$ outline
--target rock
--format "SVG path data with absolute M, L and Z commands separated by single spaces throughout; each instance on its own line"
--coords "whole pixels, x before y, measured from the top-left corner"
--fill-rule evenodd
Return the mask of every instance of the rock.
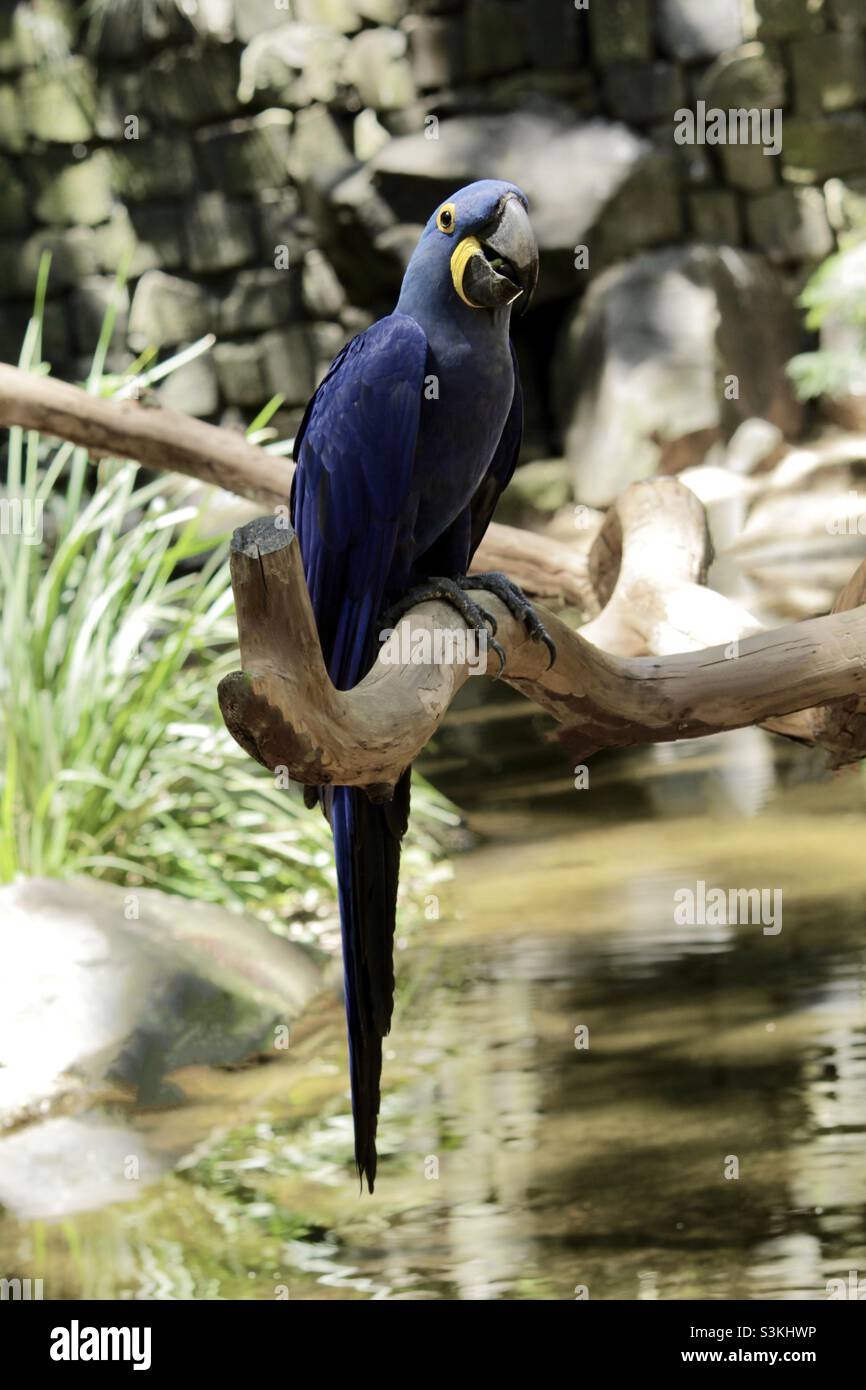
M 299 111 L 296 116 L 295 131 L 289 157 L 289 172 L 295 182 L 302 185 L 312 180 L 326 184 L 355 164 L 354 156 L 340 128 L 325 105 L 314 105 Z
M 316 243 L 327 256 L 354 305 L 363 308 L 391 299 L 399 285 L 405 266 L 403 251 L 407 242 L 416 243 L 419 227 L 400 228 L 393 211 L 375 189 L 369 167 L 355 169 L 325 189 L 309 188 L 308 206 L 314 222 Z
M 94 122 L 96 134 L 100 139 L 114 142 L 131 138 L 150 137 L 152 124 L 145 112 L 144 81 L 142 72 L 121 70 L 106 75 L 101 79 L 98 87 L 97 106 Z
M 408 105 L 415 99 L 415 89 L 411 69 L 407 56 L 407 39 L 404 33 L 394 28 L 365 29 L 351 40 L 344 64 L 344 78 L 357 89 L 361 102 L 376 111 L 398 108 Z
M 161 404 L 199 418 L 209 417 L 217 412 L 219 405 L 219 391 L 217 373 L 213 358 L 208 354 L 204 354 L 174 369 L 155 389 Z
M 601 101 L 594 74 L 589 70 L 555 73 L 526 69 L 493 80 L 486 90 L 484 102 L 477 102 L 480 109 L 511 110 L 523 107 L 539 108 L 546 104 L 560 105 L 565 102 L 576 113 L 595 116 L 600 109 Z M 420 122 L 413 118 L 408 131 L 418 129 Z
M 236 36 L 241 43 L 246 44 L 253 42 L 263 32 L 280 26 L 284 26 L 294 7 L 292 0 L 233 0 L 234 20 L 234 28 Z
M 778 178 L 777 171 L 781 156 L 766 155 L 762 144 L 743 144 L 731 144 L 720 146 L 718 150 L 726 182 L 736 189 L 746 192 L 759 193 L 776 187 Z M 785 122 L 785 138 L 782 151 L 786 150 L 787 126 Z
M 430 142 L 421 134 L 394 139 L 371 162 L 374 186 L 398 222 L 423 223 L 438 200 L 467 182 L 480 177 L 508 178 L 523 188 L 530 200 L 533 223 L 543 259 L 540 293 L 546 297 L 574 292 L 584 271 L 575 268 L 576 247 L 589 246 L 591 268 L 598 269 L 606 260 L 645 245 L 676 238 L 681 228 L 681 209 L 674 178 L 673 153 L 662 154 L 621 125 L 598 120 L 575 124 L 572 113 L 556 111 L 460 116 L 441 121 L 439 140 Z
M 287 184 L 292 114 L 281 109 L 269 109 L 253 117 L 237 119 L 227 124 L 213 127 L 197 132 L 195 142 L 200 161 L 210 181 L 224 192 L 231 194 L 252 193 L 261 188 L 276 188 Z
M 574 5 L 563 5 L 560 0 L 534 0 L 532 7 L 522 7 L 524 12 L 524 24 L 523 41 L 524 55 L 536 69 L 574 69 L 582 58 L 581 34 L 577 10 Z
M 195 282 L 156 270 L 149 270 L 138 280 L 130 309 L 128 341 L 137 353 L 147 348 L 188 343 L 215 329 L 217 321 L 217 301 L 205 287 Z
M 591 4 L 588 9 L 590 39 L 594 61 L 600 67 L 622 62 L 647 62 L 652 56 L 652 37 L 651 8 L 649 0 L 605 0 L 604 4 Z
M 213 354 L 221 395 L 229 404 L 257 408 L 267 402 L 274 393 L 270 387 L 262 351 L 259 342 L 241 342 L 223 341 L 216 344 Z
M 40 262 L 45 250 L 51 253 L 51 286 L 53 291 L 71 287 L 85 276 L 97 273 L 100 267 L 97 251 L 97 234 L 92 228 L 76 227 L 61 230 L 45 229 L 35 232 L 12 248 L 6 247 L 0 248 L 0 294 L 12 296 L 21 295 L 30 296 L 36 286 Z
M 763 419 L 751 418 L 739 425 L 728 442 L 724 457 L 724 465 L 726 469 L 740 475 L 748 475 L 772 459 L 776 461 L 786 451 L 784 435 L 778 427 Z
M 24 127 L 31 136 L 47 142 L 70 144 L 88 141 L 94 135 L 97 100 L 95 77 L 89 64 L 82 57 L 71 57 L 27 73 L 22 77 L 20 89 Z
M 14 164 L 4 156 L 0 156 L 0 235 L 24 230 L 30 223 L 27 192 L 23 183 L 17 174 Z
M 705 101 L 708 108 L 745 108 L 774 109 L 784 105 L 786 88 L 785 70 L 778 54 L 762 44 L 752 42 L 724 54 L 703 74 L 696 86 L 696 96 Z
M 826 7 L 823 0 L 809 0 L 808 4 L 800 0 L 752 0 L 755 36 L 761 39 L 785 39 L 818 32 L 824 28 Z
M 677 184 L 674 158 L 655 150 L 650 150 L 604 209 L 603 214 L 587 239 L 590 246 L 591 264 L 595 271 L 644 247 L 676 241 L 682 233 L 682 209 Z
M 224 43 L 230 42 L 235 35 L 234 22 L 235 0 L 195 0 L 195 6 L 187 6 L 188 16 L 197 33 Z M 277 7 L 272 5 L 272 11 Z
M 671 117 L 685 102 L 685 86 L 682 71 L 674 65 L 663 61 L 637 65 L 619 65 L 605 70 L 603 86 L 605 101 L 612 115 L 625 121 L 641 125 Z
M 208 273 L 235 268 L 256 259 L 256 240 L 248 207 L 244 202 L 228 199 L 218 192 L 201 193 L 191 202 L 185 225 L 186 264 L 193 273 Z
M 7 0 L 0 14 L 0 72 L 13 72 L 23 68 L 35 66 L 50 58 L 55 63 L 69 53 L 73 29 L 72 15 L 60 0 L 45 0 L 39 7 L 38 19 L 31 4 Z
M 451 16 L 444 17 L 414 15 L 405 21 L 403 28 L 408 38 L 410 66 L 415 84 L 419 90 L 440 89 L 455 85 L 464 79 L 466 71 L 462 24 L 460 20 Z
M 116 205 L 109 221 L 95 230 L 100 268 L 115 274 L 123 267 L 130 279 L 136 279 L 150 269 L 175 270 L 182 264 L 183 255 L 180 207 L 174 203 L 147 203 L 128 207 Z
M 844 179 L 829 179 L 824 187 L 825 201 L 830 222 L 837 234 L 847 235 L 852 233 L 859 238 L 866 237 L 866 176 L 854 176 Z
M 854 30 L 866 28 L 866 11 L 859 0 L 827 0 L 829 13 L 837 27 L 844 30 Z
M 688 202 L 691 231 L 696 241 L 714 244 L 739 245 L 742 239 L 739 208 L 735 195 L 723 190 L 709 190 L 690 193 Z
M 32 311 L 32 301 L 23 303 L 8 303 L 3 305 L 3 312 L 0 316 L 0 360 L 17 365 Z M 50 362 L 67 361 L 70 349 L 69 327 L 64 303 L 48 299 L 44 307 L 42 329 L 43 356 Z
M 283 268 L 287 257 L 290 268 L 302 256 L 305 244 L 302 229 L 297 190 L 293 188 L 276 190 L 262 190 L 257 199 L 259 231 L 259 257 L 266 265 Z
M 354 0 L 291 0 L 296 18 L 305 23 L 322 25 L 334 30 L 347 34 L 354 33 L 361 25 L 360 15 Z
M 129 140 L 111 150 L 114 190 L 122 199 L 137 202 L 184 196 L 195 183 L 195 167 L 190 142 L 184 137 L 161 135 L 154 135 L 145 140 Z
M 255 341 L 218 343 L 213 352 L 222 394 L 229 404 L 250 407 L 261 406 L 276 394 L 282 394 L 287 405 L 304 405 L 315 388 L 317 377 L 317 340 L 311 324 L 300 324 L 272 330 Z
M 0 88 L 0 148 L 13 153 L 21 153 L 25 149 L 27 138 L 24 123 L 22 106 L 18 91 L 11 83 L 1 83 Z
M 388 143 L 390 136 L 388 132 L 380 123 L 374 110 L 366 108 L 357 114 L 353 123 L 353 146 L 356 159 L 362 162 L 369 160 Z
M 866 166 L 866 117 L 861 112 L 808 118 L 793 118 L 785 120 L 782 156 L 782 175 L 784 180 L 794 183 L 815 183 L 830 177 L 861 172 Z
M 109 219 L 114 205 L 112 189 L 112 167 L 110 157 L 105 150 L 95 150 L 89 157 L 73 162 L 44 156 L 35 165 L 37 195 L 33 209 L 38 220 L 55 225 L 95 225 Z
M 288 406 L 305 404 L 315 388 L 317 377 L 317 341 L 312 325 L 300 324 L 272 330 L 253 342 L 220 342 L 213 351 L 222 394 L 230 404 L 249 407 L 260 406 L 276 394 L 281 394 Z
M 824 198 L 820 189 L 783 187 L 757 198 L 749 199 L 745 207 L 749 242 L 764 252 L 771 261 L 782 263 L 789 261 L 820 261 L 831 253 L 834 247 L 834 241 L 827 214 Z
M 796 41 L 790 47 L 793 70 L 795 103 L 798 114 L 841 111 L 862 105 L 866 72 L 866 40 L 861 32 L 848 31 L 818 35 Z
M 678 181 L 688 189 L 712 189 L 718 187 L 719 181 L 715 166 L 709 156 L 707 147 L 694 144 L 677 144 L 674 139 L 674 132 L 671 122 L 668 120 L 654 126 L 649 133 L 656 148 L 668 157 L 672 155 Z
M 472 81 L 510 71 L 522 66 L 525 61 L 523 7 L 504 0 L 469 0 L 465 15 L 463 34 L 466 76 Z
M 577 498 L 591 505 L 606 505 L 633 480 L 651 475 L 665 459 L 675 455 L 680 467 L 699 463 L 713 441 L 729 437 L 742 420 L 760 416 L 792 435 L 798 430 L 803 414 L 785 376 L 785 365 L 800 345 L 797 316 L 772 272 L 761 259 L 727 248 L 690 247 L 655 251 L 609 271 L 591 285 L 584 300 L 566 321 L 554 360 L 555 398 Z M 743 335 L 741 322 L 748 312 L 750 332 Z
M 0 887 L 4 968 L 0 985 L 0 1111 L 8 1121 L 82 1090 L 96 1094 L 109 1085 L 132 1089 L 141 1105 L 159 1104 L 170 1094 L 168 1075 L 179 1068 L 196 1064 L 227 1065 L 274 1046 L 274 1026 L 292 1020 L 318 984 L 318 969 L 298 947 L 272 935 L 261 925 L 226 910 L 142 888 L 130 889 L 83 879 L 64 881 L 32 878 Z
M 118 287 L 113 277 L 103 276 L 88 276 L 83 278 L 70 295 L 69 305 L 74 344 L 79 353 L 92 355 L 97 345 L 106 315 L 111 305 L 115 306 L 115 324 L 112 342 L 116 344 L 125 342 L 128 330 L 129 308 L 129 292 L 125 286 Z
M 292 23 L 262 33 L 252 40 L 241 59 L 238 95 L 242 102 L 267 101 L 284 106 L 299 107 L 315 102 L 330 103 L 336 98 L 349 45 L 345 37 L 324 26 Z
M 116 59 L 141 60 L 143 52 L 167 44 L 189 41 L 195 34 L 182 4 L 156 4 L 101 4 L 90 38 L 99 57 L 110 65 Z
M 355 7 L 359 16 L 376 24 L 395 26 L 408 13 L 411 6 L 411 0 L 355 0 Z
M 150 113 L 157 123 L 168 126 L 191 126 L 228 117 L 238 112 L 239 58 L 236 49 L 227 45 L 209 46 L 204 54 L 199 45 L 163 51 L 146 69 L 144 76 L 144 95 Z
M 304 405 L 312 394 L 317 383 L 317 358 L 326 354 L 328 362 L 333 354 L 322 346 L 322 338 L 316 334 L 317 324 L 311 329 L 309 325 L 293 325 L 268 333 L 261 338 L 260 344 L 265 364 L 265 375 L 268 386 L 266 398 L 277 393 L 282 394 L 287 405 Z
M 0 1203 L 21 1221 L 50 1221 L 76 1213 L 96 1210 L 110 1203 L 139 1199 L 142 1186 L 151 1183 L 172 1166 L 172 1156 L 151 1145 L 145 1133 L 113 1116 L 94 1113 L 50 1118 L 36 1125 L 29 1125 L 0 1138 Z M 130 1170 L 130 1157 L 135 1159 L 135 1168 Z
M 297 317 L 300 307 L 300 293 L 296 271 L 265 268 L 240 270 L 219 297 L 217 331 L 220 337 L 230 337 L 249 332 L 258 332 L 285 324 Z
M 658 8 L 658 21 L 660 40 L 665 51 L 680 62 L 690 62 L 701 59 L 715 58 L 726 50 L 737 47 L 744 39 L 741 0 L 660 0 Z
M 313 319 L 338 319 L 347 304 L 345 291 L 332 267 L 320 250 L 312 248 L 305 253 L 302 272 L 302 291 L 304 308 Z
M 328 322 L 319 322 L 312 325 L 312 337 L 314 356 L 314 379 L 313 388 L 325 374 L 336 356 L 348 340 L 349 335 L 340 323 Z

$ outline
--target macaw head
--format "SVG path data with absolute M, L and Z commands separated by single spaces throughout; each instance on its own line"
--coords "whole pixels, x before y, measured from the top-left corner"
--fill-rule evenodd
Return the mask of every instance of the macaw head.
M 405 274 L 401 305 L 421 292 L 427 297 L 453 293 L 465 305 L 480 312 L 501 309 L 521 300 L 524 308 L 528 303 L 538 279 L 538 248 L 528 215 L 526 195 L 516 186 L 505 181 L 481 180 L 459 190 L 440 203 L 427 223 Z

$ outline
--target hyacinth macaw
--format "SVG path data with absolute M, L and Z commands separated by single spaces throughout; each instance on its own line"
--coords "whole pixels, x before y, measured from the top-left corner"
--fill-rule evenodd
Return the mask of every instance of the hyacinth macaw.
M 395 310 L 349 342 L 338 354 L 309 404 L 296 439 L 292 515 L 327 670 L 336 688 L 348 689 L 360 681 L 375 661 L 380 634 L 413 605 L 432 597 L 445 599 L 495 644 L 493 619 L 465 591 L 482 588 L 495 592 L 554 656 L 551 640 L 519 589 L 498 573 L 466 577 L 469 564 L 515 466 L 522 435 L 522 400 L 509 329 L 512 304 L 529 300 L 537 279 L 538 257 L 524 193 L 510 183 L 483 179 L 451 195 L 430 217 L 407 268 Z M 400 847 L 409 812 L 409 768 L 389 801 L 377 802 L 364 790 L 340 786 L 308 790 L 308 805 L 320 802 L 332 826 L 339 889 L 356 1165 L 373 1192 L 383 1037 L 389 1032 L 394 991 L 393 944 Z

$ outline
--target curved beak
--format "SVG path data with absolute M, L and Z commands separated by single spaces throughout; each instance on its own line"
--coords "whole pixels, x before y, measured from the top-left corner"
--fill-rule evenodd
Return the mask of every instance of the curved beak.
M 538 277 L 538 248 L 527 212 L 517 195 L 509 194 L 500 205 L 492 222 L 475 237 L 464 238 L 457 246 L 451 260 L 452 275 L 458 294 L 471 307 L 492 309 L 509 305 L 522 298 L 521 308 L 525 311 L 536 285 Z

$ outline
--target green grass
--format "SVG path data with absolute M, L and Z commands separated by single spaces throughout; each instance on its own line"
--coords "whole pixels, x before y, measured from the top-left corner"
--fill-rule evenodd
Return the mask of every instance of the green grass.
M 305 809 L 297 789 L 282 789 L 232 741 L 219 716 L 215 690 L 222 675 L 239 665 L 225 538 L 202 537 L 191 495 L 200 484 L 171 475 L 148 481 L 133 462 L 90 462 L 85 450 L 14 428 L 9 437 L 8 497 L 43 508 L 42 544 L 29 544 L 20 536 L 0 535 L 0 583 L 3 593 L 0 651 L 0 727 L 4 752 L 0 778 L 0 881 L 23 875 L 69 876 L 83 873 L 260 913 L 267 918 L 299 910 L 316 913 L 334 897 L 330 833 L 321 815 Z M 437 827 L 456 821 L 442 799 L 420 786 L 408 864 L 424 868 L 436 851 Z M 48 265 L 44 265 L 21 365 L 42 372 L 40 328 Z M 87 385 L 96 394 L 124 387 L 103 377 L 102 368 L 113 325 L 109 314 Z M 264 414 L 252 424 L 260 438 L 268 421 Z

